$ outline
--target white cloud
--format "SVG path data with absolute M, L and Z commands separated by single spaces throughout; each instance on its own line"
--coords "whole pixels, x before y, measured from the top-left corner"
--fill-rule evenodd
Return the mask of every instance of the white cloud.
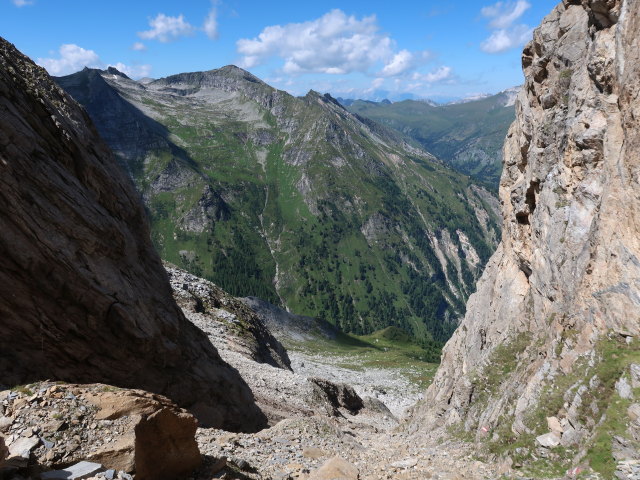
M 217 10 L 214 6 L 209 12 L 204 22 L 203 29 L 206 34 L 209 38 L 213 40 L 217 39 L 219 35 L 218 33 Z
M 197 29 L 185 20 L 182 14 L 177 17 L 173 17 L 160 13 L 154 18 L 149 20 L 149 24 L 152 28 L 146 31 L 138 32 L 138 36 L 143 39 L 152 40 L 157 40 L 164 43 L 172 41 L 182 36 L 189 36 L 194 34 Z
M 146 51 L 147 49 L 146 45 L 144 43 L 140 42 L 135 42 L 131 47 L 132 50 L 137 51 Z
M 446 66 L 441 66 L 436 69 L 426 74 L 414 73 L 412 76 L 412 80 L 422 82 L 428 83 L 428 84 L 440 82 L 451 79 L 453 75 L 452 67 Z
M 35 3 L 35 0 L 12 0 L 15 6 L 20 7 L 32 5 Z
M 263 63 L 273 56 L 284 59 L 283 72 L 289 74 L 313 73 L 342 74 L 354 72 L 366 72 L 379 62 L 393 62 L 394 56 L 393 48 L 394 42 L 389 36 L 380 34 L 375 15 L 359 19 L 353 16 L 348 16 L 339 9 L 334 9 L 321 17 L 311 21 L 266 27 L 255 39 L 238 39 L 237 50 L 242 56 L 241 63 L 244 67 L 249 68 Z
M 150 75 L 152 69 L 151 65 L 146 64 L 129 66 L 120 62 L 108 66 L 112 66 L 129 77 L 135 79 L 146 77 Z
M 385 65 L 380 74 L 384 76 L 395 76 L 403 73 L 413 68 L 414 66 L 414 55 L 407 50 L 402 50 L 395 55 L 389 63 Z
M 64 44 L 59 49 L 59 58 L 38 58 L 36 63 L 46 69 L 50 75 L 57 76 L 61 76 L 71 74 L 77 72 L 85 67 L 102 69 L 106 68 L 105 63 L 101 61 L 98 55 L 95 51 L 86 49 L 74 44 Z M 149 75 L 151 71 L 151 65 L 139 65 L 129 66 L 120 62 L 107 65 L 112 66 L 132 78 L 141 78 Z
M 101 68 L 103 65 L 98 56 L 93 50 L 87 50 L 74 44 L 63 44 L 59 50 L 59 58 L 38 58 L 36 63 L 46 69 L 49 74 L 56 76 L 66 75 L 80 70 L 86 66 L 93 68 Z
M 493 54 L 500 53 L 513 48 L 520 47 L 530 39 L 532 34 L 533 29 L 525 24 L 514 24 L 532 5 L 526 0 L 519 0 L 515 1 L 500 1 L 492 5 L 481 8 L 481 15 L 486 18 L 491 19 L 488 26 L 492 31 L 490 36 L 481 43 L 480 47 L 484 52 Z
M 489 25 L 490 28 L 495 29 L 505 29 L 512 25 L 513 23 L 523 15 L 525 11 L 531 7 L 531 4 L 525 0 L 518 0 L 515 2 L 504 2 L 500 1 L 495 4 L 481 8 L 481 12 L 482 16 L 492 19 Z
M 532 28 L 523 24 L 521 25 L 517 25 L 509 29 L 502 29 L 496 30 L 485 40 L 481 43 L 480 48 L 485 52 L 493 54 L 494 53 L 500 53 L 504 51 L 524 45 L 528 41 L 532 38 Z

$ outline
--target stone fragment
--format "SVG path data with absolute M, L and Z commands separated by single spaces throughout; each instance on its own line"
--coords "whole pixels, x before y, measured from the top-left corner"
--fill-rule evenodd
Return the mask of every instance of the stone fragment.
M 631 420 L 631 421 L 640 423 L 639 418 L 640 420 L 640 405 L 639 403 L 635 403 L 631 405 L 630 405 L 627 410 L 628 415 Z
M 626 377 L 622 377 L 616 382 L 615 387 L 617 392 L 620 397 L 624 399 L 629 399 L 633 398 L 632 388 L 628 381 Z
M 352 464 L 337 456 L 336 456 L 326 461 L 319 469 L 312 472 L 309 477 L 309 480 L 358 480 L 359 472 L 357 468 Z
M 553 432 L 536 437 L 536 441 L 543 447 L 548 448 L 552 448 L 560 445 L 561 438 L 557 433 Z
M 392 463 L 390 466 L 394 468 L 401 468 L 406 469 L 411 468 L 417 465 L 418 461 L 416 458 L 408 458 L 403 460 Z
M 551 432 L 561 433 L 565 430 L 564 429 L 561 424 L 557 417 L 548 417 L 546 418 L 548 427 Z
M 80 480 L 87 479 L 104 470 L 103 466 L 97 463 L 83 461 L 61 470 L 57 470 L 41 473 L 41 480 Z
M 39 444 L 40 440 L 36 437 L 21 437 L 9 444 L 9 454 L 7 462 L 14 466 L 25 465 L 28 461 L 30 456 L 31 450 Z
M 583 433 L 579 430 L 576 429 L 569 425 L 564 429 L 561 439 L 561 445 L 565 447 L 579 445 L 583 437 Z
M 317 459 L 327 455 L 322 449 L 315 447 L 305 447 L 307 448 L 303 448 L 302 455 L 306 458 Z
M 11 418 L 4 416 L 0 416 L 0 432 L 6 431 L 12 424 L 13 422 Z
M 633 388 L 640 388 L 640 364 L 631 364 L 630 367 L 631 380 L 631 384 Z

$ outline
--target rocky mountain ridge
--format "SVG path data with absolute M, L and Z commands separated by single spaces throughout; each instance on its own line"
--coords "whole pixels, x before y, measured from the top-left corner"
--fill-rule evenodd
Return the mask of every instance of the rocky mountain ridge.
M 298 314 L 321 318 L 348 332 L 367 333 L 395 324 L 433 346 L 446 339 L 456 325 L 479 272 L 494 247 L 498 234 L 492 194 L 444 167 L 437 159 L 405 142 L 399 134 L 348 112 L 333 98 L 312 91 L 300 99 L 274 89 L 244 70 L 231 66 L 216 70 L 175 75 L 142 85 L 114 72 L 87 70 L 56 80 L 83 105 L 133 176 L 145 200 L 151 219 L 153 240 L 163 258 L 196 275 L 210 279 L 235 296 L 257 296 Z M 114 139 L 114 132 L 127 130 L 127 135 Z
M 640 261 L 638 188 L 640 64 L 639 52 L 640 18 L 637 2 L 626 0 L 563 1 L 545 19 L 524 51 L 522 59 L 526 82 L 516 104 L 517 117 L 509 132 L 504 148 L 505 166 L 499 193 L 503 207 L 503 241 L 489 263 L 468 305 L 466 318 L 444 349 L 442 364 L 422 406 L 415 409 L 413 430 L 445 424 L 481 442 L 486 454 L 507 458 L 514 464 L 560 469 L 588 464 L 606 478 L 635 478 L 620 466 L 638 461 L 640 426 L 637 422 L 640 358 Z

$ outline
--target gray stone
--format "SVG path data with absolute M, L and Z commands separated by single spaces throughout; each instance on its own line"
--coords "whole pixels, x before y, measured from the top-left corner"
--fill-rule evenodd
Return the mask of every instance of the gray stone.
M 408 458 L 403 460 L 392 463 L 390 466 L 394 468 L 401 468 L 406 469 L 414 467 L 418 463 L 418 459 L 414 458 Z
M 109 469 L 104 472 L 104 477 L 108 480 L 112 480 L 116 477 L 115 476 L 116 473 L 114 469 Z
M 554 432 L 552 432 L 536 437 L 536 441 L 543 447 L 548 448 L 552 448 L 560 445 L 561 439 L 559 435 Z
M 631 384 L 633 388 L 640 388 L 640 364 L 631 364 L 630 367 L 631 380 Z
M 625 377 L 621 377 L 616 383 L 615 386 L 616 390 L 621 398 L 625 399 L 629 399 L 633 398 L 633 394 L 631 386 Z
M 101 464 L 83 461 L 76 464 L 65 469 L 46 472 L 41 474 L 41 480 L 81 480 L 90 478 L 104 469 Z
M 30 455 L 31 450 L 39 444 L 40 440 L 36 437 L 20 437 L 12 443 L 9 447 L 9 461 L 15 458 L 21 458 L 28 459 Z
M 627 411 L 629 417 L 632 421 L 640 423 L 639 421 L 640 417 L 640 404 L 636 403 L 630 405 Z
M 571 446 L 577 445 L 581 442 L 583 435 L 580 430 L 578 430 L 570 426 L 566 426 L 563 434 L 561 438 L 561 445 L 566 447 Z

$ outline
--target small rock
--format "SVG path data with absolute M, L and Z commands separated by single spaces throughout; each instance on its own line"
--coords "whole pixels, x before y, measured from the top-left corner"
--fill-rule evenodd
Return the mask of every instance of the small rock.
M 304 457 L 313 459 L 317 459 L 327 455 L 324 451 L 319 448 L 315 447 L 307 447 L 303 449 L 302 454 Z
M 41 476 L 42 480 L 80 480 L 89 478 L 103 470 L 103 466 L 100 464 L 83 461 L 62 470 L 58 470 L 42 473 Z
M 564 432 L 564 428 L 562 427 L 560 422 L 557 417 L 548 417 L 546 418 L 548 427 L 551 432 L 561 433 Z
M 633 388 L 640 388 L 640 364 L 631 364 L 630 367 L 631 380 L 631 384 Z
M 395 462 L 391 464 L 391 467 L 396 468 L 405 468 L 403 469 L 411 468 L 418 464 L 418 460 L 415 458 L 409 458 L 404 460 Z
M 639 421 L 640 417 L 640 404 L 638 403 L 633 403 L 627 410 L 627 412 L 629 417 L 632 421 L 640 423 Z
M 625 377 L 622 377 L 616 382 L 615 387 L 620 397 L 624 399 L 629 399 L 633 398 L 633 394 L 631 386 Z
M 536 437 L 536 441 L 543 447 L 547 448 L 551 448 L 555 447 L 559 445 L 561 440 L 560 436 L 556 432 L 552 432 Z

